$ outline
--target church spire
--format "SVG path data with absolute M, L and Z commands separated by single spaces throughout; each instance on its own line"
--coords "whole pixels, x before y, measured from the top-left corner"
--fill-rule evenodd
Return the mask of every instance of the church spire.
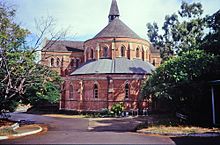
M 120 16 L 118 7 L 117 2 L 116 0 L 112 0 L 112 2 L 109 15 L 108 18 L 109 18 L 109 22 L 113 21 L 115 18 L 119 18 L 119 16 Z

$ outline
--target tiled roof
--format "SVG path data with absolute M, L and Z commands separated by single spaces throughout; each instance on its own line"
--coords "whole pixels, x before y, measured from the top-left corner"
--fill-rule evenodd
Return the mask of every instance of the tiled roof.
M 126 58 L 122 57 L 121 58 L 111 59 L 100 59 L 95 61 L 91 61 L 84 64 L 79 68 L 72 73 L 71 75 L 75 75 L 92 74 L 151 74 L 153 69 L 154 71 L 155 69 L 155 67 L 151 64 L 148 62 L 143 61 L 139 59 L 130 60 Z
M 136 38 L 140 39 L 140 37 L 125 24 L 118 18 L 116 18 L 106 26 L 102 31 L 97 34 L 94 38 L 109 37 L 119 37 L 132 38 Z
M 62 41 L 58 40 L 60 41 L 47 40 L 45 45 L 42 51 L 57 52 L 71 52 L 69 51 L 82 52 L 84 50 L 83 47 L 84 42 L 80 41 Z

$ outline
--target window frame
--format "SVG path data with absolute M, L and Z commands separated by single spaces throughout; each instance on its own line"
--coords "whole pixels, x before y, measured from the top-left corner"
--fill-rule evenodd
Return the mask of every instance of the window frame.
M 109 49 L 108 47 L 104 47 L 103 50 L 103 58 L 108 58 L 109 57 L 109 53 L 108 55 L 109 51 L 108 53 Z
M 99 89 L 98 84 L 94 84 L 93 91 L 93 97 L 94 99 L 98 99 L 99 97 Z
M 125 46 L 123 46 L 122 45 L 121 50 L 120 54 L 121 52 L 121 57 L 125 57 L 126 53 L 125 54 L 126 50 Z
M 129 99 L 130 95 L 130 87 L 128 83 L 126 83 L 125 86 L 125 99 Z
M 72 83 L 71 83 L 69 87 L 69 99 L 72 100 L 74 99 L 74 94 L 73 96 L 74 92 L 74 87 Z
M 50 60 L 50 65 L 51 67 L 55 67 L 55 60 L 56 59 L 52 58 Z
M 136 58 L 140 58 L 140 50 L 138 46 L 136 49 Z

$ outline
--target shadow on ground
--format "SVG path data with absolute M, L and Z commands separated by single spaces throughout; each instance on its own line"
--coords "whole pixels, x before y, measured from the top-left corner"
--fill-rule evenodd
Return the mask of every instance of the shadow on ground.
M 118 119 L 109 119 L 95 120 L 91 120 L 90 123 L 89 122 L 91 129 L 92 127 L 91 131 L 98 132 L 112 131 L 113 132 L 134 132 L 136 131 L 138 126 L 142 124 L 146 124 L 147 120 L 148 119 L 142 118 L 123 118 Z
M 171 137 L 170 139 L 174 140 L 172 141 L 175 142 L 176 145 L 220 145 L 220 137 Z

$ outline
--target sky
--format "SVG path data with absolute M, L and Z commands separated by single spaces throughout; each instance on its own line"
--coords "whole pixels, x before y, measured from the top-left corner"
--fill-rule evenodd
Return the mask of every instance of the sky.
M 67 39 L 84 41 L 92 38 L 108 24 L 108 16 L 112 0 L 7 0 L 9 4 L 13 5 L 17 10 L 16 19 L 14 20 L 23 27 L 29 29 L 32 33 L 37 33 L 35 24 L 35 20 L 39 20 L 40 18 L 49 16 L 53 17 L 56 21 L 55 30 L 68 29 L 68 37 Z M 165 15 L 174 13 L 178 11 L 180 7 L 182 0 L 117 0 L 119 8 L 120 14 L 120 19 L 126 24 L 142 38 L 147 39 L 147 32 L 146 23 L 158 22 L 160 28 L 164 21 Z M 204 11 L 204 15 L 210 15 L 220 9 L 220 0 L 185 0 L 188 2 L 201 2 L 203 6 Z

